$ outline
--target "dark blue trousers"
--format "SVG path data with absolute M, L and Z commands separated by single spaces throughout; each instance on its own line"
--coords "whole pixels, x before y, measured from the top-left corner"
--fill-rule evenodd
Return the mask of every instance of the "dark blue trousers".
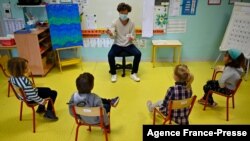
M 110 72 L 112 75 L 116 74 L 115 60 L 115 56 L 121 52 L 124 51 L 133 55 L 134 56 L 133 65 L 132 71 L 131 74 L 139 72 L 138 71 L 139 65 L 141 58 L 141 54 L 140 50 L 137 49 L 134 44 L 132 44 L 126 47 L 119 46 L 115 44 L 113 44 L 108 54 L 108 59 L 110 68 Z

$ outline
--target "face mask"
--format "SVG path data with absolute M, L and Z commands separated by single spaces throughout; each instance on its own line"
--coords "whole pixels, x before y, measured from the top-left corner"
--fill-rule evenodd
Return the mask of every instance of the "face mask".
M 128 15 L 126 14 L 120 14 L 120 19 L 124 21 L 128 19 Z

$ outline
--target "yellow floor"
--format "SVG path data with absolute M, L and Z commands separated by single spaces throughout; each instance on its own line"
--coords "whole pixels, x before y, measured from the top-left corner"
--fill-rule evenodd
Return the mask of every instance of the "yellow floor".
M 72 94 L 76 89 L 75 84 L 75 80 L 78 75 L 83 72 L 91 72 L 95 77 L 95 84 L 93 92 L 104 98 L 112 98 L 116 96 L 120 96 L 120 102 L 117 108 L 112 109 L 111 118 L 111 134 L 108 136 L 110 141 L 142 141 L 142 124 L 152 124 L 152 114 L 149 113 L 145 105 L 147 100 L 151 100 L 156 101 L 163 98 L 169 86 L 174 84 L 173 77 L 173 70 L 174 64 L 170 63 L 157 63 L 156 68 L 152 68 L 152 63 L 143 61 L 140 65 L 139 75 L 142 82 L 136 83 L 129 78 L 129 71 L 124 79 L 120 76 L 121 72 L 118 72 L 118 80 L 115 84 L 110 82 L 110 76 L 108 73 L 109 68 L 108 63 L 83 62 L 83 70 L 80 69 L 80 65 L 76 66 L 63 67 L 63 72 L 60 72 L 58 68 L 54 68 L 46 77 L 35 77 L 36 86 L 48 86 L 58 91 L 58 97 L 55 106 L 59 119 L 57 122 L 50 122 L 43 119 L 42 115 L 37 115 L 37 132 L 34 134 L 32 130 L 31 110 L 24 106 L 23 121 L 19 121 L 19 102 L 12 93 L 11 97 L 7 98 L 7 80 L 0 73 L 0 103 L 1 107 L 0 128 L 0 140 L 19 141 L 73 141 L 75 136 L 75 122 L 68 112 L 68 108 L 66 104 Z M 230 109 L 230 121 L 226 122 L 225 99 L 215 95 L 214 99 L 220 104 L 215 108 L 209 108 L 205 111 L 202 110 L 203 107 L 196 102 L 193 110 L 190 116 L 190 124 L 250 124 L 250 111 L 248 103 L 250 102 L 249 95 L 250 80 L 243 81 L 236 96 L 236 109 Z M 202 88 L 205 82 L 211 78 L 212 73 L 211 62 L 193 62 L 187 64 L 195 77 L 193 85 L 193 92 L 200 98 L 203 94 Z M 99 128 L 95 128 L 91 133 L 87 132 L 85 127 L 80 127 L 79 140 L 94 141 L 100 141 L 104 140 L 104 136 Z

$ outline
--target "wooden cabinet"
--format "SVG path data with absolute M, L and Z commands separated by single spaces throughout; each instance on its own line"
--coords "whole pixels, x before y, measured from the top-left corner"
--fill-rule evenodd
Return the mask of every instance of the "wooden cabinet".
M 14 34 L 17 47 L 19 56 L 24 58 L 28 60 L 29 62 L 29 66 L 34 76 L 35 75 L 39 75 L 44 76 L 51 70 L 54 65 L 54 60 L 51 43 L 50 37 L 49 28 L 37 28 L 37 30 L 33 31 L 30 33 L 16 33 Z

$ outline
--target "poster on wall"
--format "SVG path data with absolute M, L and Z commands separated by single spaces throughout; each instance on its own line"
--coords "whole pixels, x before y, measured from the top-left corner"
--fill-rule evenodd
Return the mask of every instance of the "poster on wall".
M 198 1 L 199 0 L 183 0 L 182 11 L 182 15 L 196 15 L 196 9 Z
M 165 30 L 166 28 L 166 26 L 168 22 L 168 12 L 169 4 L 169 0 L 155 0 L 154 13 L 154 29 L 160 29 Z
M 53 49 L 69 47 L 76 46 L 83 46 L 82 36 L 81 29 L 79 12 L 77 4 L 47 4 L 46 7 L 48 18 L 51 38 L 52 44 Z

